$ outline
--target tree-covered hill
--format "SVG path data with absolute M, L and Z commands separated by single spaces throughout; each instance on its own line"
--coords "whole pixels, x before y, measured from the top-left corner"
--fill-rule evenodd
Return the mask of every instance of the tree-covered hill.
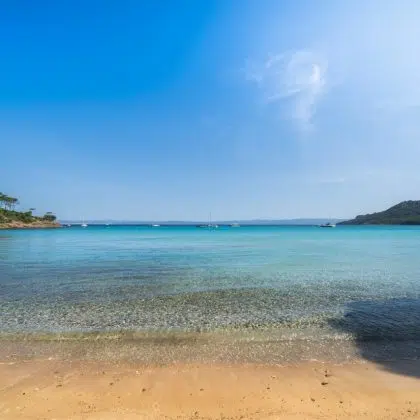
M 339 223 L 345 225 L 390 225 L 394 224 L 405 225 L 420 225 L 420 200 L 415 201 L 411 200 L 402 202 L 384 211 L 375 213 L 357 216 L 355 219 L 350 220 Z

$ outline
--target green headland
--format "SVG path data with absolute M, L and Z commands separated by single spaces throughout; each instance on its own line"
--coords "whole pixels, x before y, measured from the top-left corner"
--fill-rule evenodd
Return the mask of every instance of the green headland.
M 19 205 L 19 201 L 17 198 L 9 196 L 0 192 L 0 229 L 38 228 L 54 228 L 62 226 L 57 222 L 56 217 L 52 212 L 48 212 L 41 216 L 36 216 L 32 213 L 36 210 L 32 207 L 26 211 L 18 211 L 14 209 Z
M 408 201 L 404 201 L 384 211 L 374 213 L 370 214 L 360 215 L 351 220 L 340 222 L 341 225 L 420 225 L 420 200 L 410 200 Z

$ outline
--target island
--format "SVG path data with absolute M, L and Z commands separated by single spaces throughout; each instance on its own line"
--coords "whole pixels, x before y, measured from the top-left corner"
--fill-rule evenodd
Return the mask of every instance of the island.
M 357 216 L 356 218 L 338 223 L 341 225 L 420 225 L 420 200 L 411 200 L 407 201 L 404 201 L 384 211 L 375 213 Z
M 61 226 L 57 221 L 56 217 L 52 212 L 48 212 L 41 216 L 36 216 L 32 213 L 36 210 L 32 208 L 27 211 L 16 211 L 15 209 L 19 204 L 19 199 L 12 197 L 0 192 L 0 229 L 10 229 L 33 228 L 56 228 Z

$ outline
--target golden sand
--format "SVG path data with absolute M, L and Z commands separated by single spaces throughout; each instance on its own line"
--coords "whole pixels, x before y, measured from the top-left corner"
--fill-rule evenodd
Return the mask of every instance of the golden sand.
M 420 418 L 420 381 L 418 362 L 405 362 L 404 366 L 390 363 L 387 367 L 366 363 L 336 364 L 307 362 L 288 366 L 244 364 L 171 364 L 159 366 L 130 363 L 116 363 L 81 360 L 32 359 L 28 360 L 3 360 L 0 365 L 0 419 L 99 419 L 240 419 L 389 419 Z

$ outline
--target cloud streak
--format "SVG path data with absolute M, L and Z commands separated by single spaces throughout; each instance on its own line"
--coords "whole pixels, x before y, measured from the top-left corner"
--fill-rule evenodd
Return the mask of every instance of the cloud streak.
M 256 83 L 263 93 L 265 102 L 271 104 L 279 104 L 286 105 L 286 115 L 294 120 L 298 123 L 299 127 L 305 130 L 311 128 L 319 100 L 326 90 L 328 64 L 326 60 L 313 52 L 306 50 L 300 50 L 289 53 L 274 55 L 268 58 L 265 62 L 257 64 L 253 63 L 248 63 L 246 74 L 247 79 Z

